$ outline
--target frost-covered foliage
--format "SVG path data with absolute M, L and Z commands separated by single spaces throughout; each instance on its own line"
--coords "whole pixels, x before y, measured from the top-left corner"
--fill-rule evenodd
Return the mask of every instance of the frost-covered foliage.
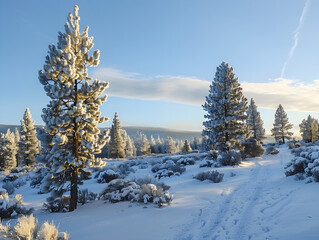
M 45 222 L 41 227 L 38 225 L 38 221 L 32 214 L 28 216 L 23 216 L 19 217 L 17 223 L 13 228 L 9 224 L 5 226 L 0 223 L 0 235 L 1 239 L 24 240 L 69 240 L 69 235 L 64 232 L 58 232 L 58 227 L 55 226 L 53 222 L 51 223 Z
M 17 161 L 16 156 L 18 151 L 17 144 L 15 138 L 15 134 L 8 129 L 6 133 L 5 134 L 1 133 L 0 134 L 0 170 L 10 170 L 17 166 Z
M 99 183 L 107 183 L 115 179 L 118 179 L 120 176 L 120 174 L 111 169 L 106 169 L 108 170 L 103 171 L 98 174 L 97 181 Z
M 299 125 L 300 129 L 300 132 L 302 136 L 302 139 L 306 142 L 313 142 L 318 140 L 319 138 L 319 132 L 318 121 L 319 120 L 315 119 L 309 115 L 307 119 L 303 119 L 301 124 Z
M 23 199 L 21 195 L 19 194 L 15 195 L 14 197 L 10 197 L 5 189 L 0 189 L 0 218 L 2 219 L 6 218 L 10 218 L 17 215 L 22 214 L 31 214 L 32 210 L 33 209 L 27 209 L 24 207 L 23 206 Z
M 70 203 L 70 196 L 68 195 L 60 196 L 63 194 L 54 192 L 57 190 L 53 190 L 51 195 L 43 205 L 46 211 L 51 212 L 65 212 L 69 211 Z M 54 194 L 56 195 L 53 195 Z M 56 197 L 53 197 L 54 196 Z
M 243 153 L 242 151 L 243 158 L 251 158 L 258 157 L 264 154 L 265 153 L 265 149 L 262 146 L 259 141 L 258 142 L 255 138 L 251 138 L 246 141 L 242 142 L 242 145 L 245 147 Z
M 152 183 L 139 185 L 138 183 L 131 181 L 121 179 L 117 179 L 110 182 L 105 189 L 101 192 L 100 197 L 102 199 L 107 200 L 114 203 L 114 202 L 125 201 L 149 203 L 154 203 L 159 205 L 168 204 L 172 201 L 172 196 L 160 185 L 150 184 Z
M 216 170 L 210 170 L 208 171 L 200 172 L 193 178 L 200 180 L 200 181 L 209 180 L 215 183 L 218 183 L 222 181 L 223 179 L 224 174 L 222 173 L 220 173 Z
M 271 129 L 272 135 L 275 138 L 276 142 L 283 143 L 284 143 L 292 138 L 293 132 L 288 131 L 294 126 L 288 122 L 288 118 L 286 113 L 284 110 L 284 109 L 280 103 L 279 106 L 276 111 L 275 116 L 274 125 L 273 123 L 273 128 Z
M 185 153 L 193 151 L 192 150 L 192 149 L 188 140 L 186 139 L 183 146 L 182 151 L 183 152 Z
M 34 173 L 34 174 L 31 179 L 30 186 L 35 187 L 35 186 L 39 186 L 45 177 L 49 174 L 50 170 L 49 168 L 45 167 L 41 167 L 37 169 Z
M 206 96 L 206 101 L 203 106 L 204 110 L 208 113 L 204 116 L 207 120 L 202 124 L 204 125 L 203 136 L 208 136 L 208 151 L 210 144 L 214 146 L 221 152 L 226 152 L 232 149 L 241 149 L 241 141 L 246 139 L 249 130 L 248 126 L 245 122 L 247 118 L 246 112 L 247 110 L 247 101 L 243 94 L 239 83 L 233 72 L 233 68 L 226 63 L 224 61 L 217 69 L 214 79 L 210 87 L 208 96 Z
M 163 150 L 164 148 L 164 153 L 176 153 L 177 151 L 176 147 L 176 143 L 173 139 L 172 137 L 168 136 L 165 141 L 164 143 Z
M 285 171 L 286 176 L 290 176 L 298 174 L 304 174 L 307 178 L 308 176 L 307 182 L 311 182 L 313 180 L 319 182 L 319 147 L 318 145 L 316 146 L 304 146 L 298 149 L 292 149 L 295 151 L 291 151 L 295 154 L 295 158 L 293 159 L 285 166 L 286 172 Z
M 35 155 L 40 153 L 40 144 L 38 139 L 37 138 L 37 134 L 36 130 L 34 126 L 34 122 L 31 115 L 29 108 L 27 108 L 21 121 L 21 128 L 20 149 L 20 156 L 22 161 L 28 166 L 35 164 Z
M 159 163 L 153 166 L 151 170 L 154 174 L 155 172 L 155 177 L 159 179 L 163 177 L 179 176 L 184 172 L 185 172 L 186 168 L 178 164 L 177 164 L 171 160 L 167 160 L 167 161 L 163 163 Z
M 227 165 L 233 166 L 238 165 L 240 164 L 242 159 L 241 154 L 239 151 L 232 150 L 227 152 L 222 152 L 218 155 L 217 160 L 222 166 L 229 166 Z
M 261 140 L 265 139 L 265 130 L 263 127 L 263 122 L 257 109 L 257 107 L 252 97 L 251 100 L 250 104 L 248 108 L 247 114 L 248 116 L 247 123 L 249 126 L 250 133 L 250 137 L 255 139 L 258 141 L 263 141 Z
M 115 158 L 125 158 L 125 143 L 122 137 L 121 132 L 121 127 L 119 118 L 117 113 L 116 112 L 113 119 L 113 123 L 110 132 L 110 141 L 109 145 L 110 157 Z
M 82 189 L 84 190 L 79 190 L 78 203 L 85 204 L 89 202 L 97 199 L 98 194 L 91 192 L 88 191 L 88 189 Z
M 124 178 L 130 174 L 135 172 L 133 168 L 131 166 L 131 162 L 126 162 L 116 165 L 108 165 L 100 170 L 95 176 L 96 179 L 97 177 L 97 182 L 100 183 L 107 183 L 115 179 L 122 178 Z
M 135 137 L 136 154 L 137 156 L 150 155 L 151 153 L 151 146 L 149 141 L 146 136 L 146 135 L 141 132 L 138 132 L 136 138 Z
M 279 150 L 273 146 L 268 146 L 266 149 L 266 154 L 268 154 L 275 155 L 279 153 Z
M 105 117 L 100 117 L 99 107 L 106 99 L 106 95 L 101 98 L 101 95 L 108 86 L 107 82 L 95 80 L 88 76 L 87 66 L 98 66 L 100 53 L 99 50 L 95 50 L 92 56 L 88 55 L 93 46 L 93 37 L 89 37 L 87 26 L 81 34 L 79 24 L 78 5 L 74 9 L 74 14 L 69 14 L 65 28 L 65 33 L 58 33 L 58 46 L 50 45 L 43 69 L 39 71 L 39 79 L 46 93 L 50 98 L 50 102 L 43 110 L 42 118 L 45 124 L 47 133 L 52 137 L 52 147 L 46 158 L 50 165 L 54 176 L 52 184 L 58 191 L 55 192 L 63 193 L 60 188 L 67 181 L 71 181 L 71 200 L 70 211 L 75 210 L 77 201 L 77 186 L 78 170 L 86 167 L 95 157 L 94 155 L 100 153 L 103 146 L 106 142 L 97 125 L 107 120 Z

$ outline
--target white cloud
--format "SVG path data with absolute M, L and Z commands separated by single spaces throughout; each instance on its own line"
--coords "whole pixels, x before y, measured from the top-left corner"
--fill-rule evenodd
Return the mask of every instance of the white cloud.
M 198 106 L 204 103 L 205 97 L 208 93 L 210 81 L 190 77 L 176 76 L 168 76 L 162 75 L 154 77 L 143 78 L 139 73 L 127 73 L 111 68 L 100 68 L 93 73 L 94 77 L 110 83 L 110 87 L 107 91 L 108 95 L 113 96 L 146 100 L 163 100 Z M 305 84 L 299 81 L 289 79 L 279 78 L 268 82 L 258 83 L 252 83 L 244 82 L 240 84 L 247 99 L 254 98 L 259 108 L 265 108 L 276 109 L 280 103 L 287 110 L 309 112 L 319 111 L 319 102 L 316 101 L 319 90 L 319 80 L 315 80 L 310 84 Z
M 301 16 L 300 16 L 298 25 L 294 32 L 293 39 L 293 44 L 290 50 L 287 58 L 285 62 L 281 71 L 281 78 L 285 78 L 285 74 L 286 68 L 289 62 L 292 58 L 294 54 L 294 52 L 297 46 L 299 41 L 300 31 L 302 27 L 307 10 L 309 8 L 310 0 L 307 0 L 304 6 Z
M 148 100 L 164 100 L 193 105 L 200 105 L 204 103 L 205 97 L 208 93 L 210 82 L 191 77 L 173 76 L 168 76 L 160 75 L 149 78 L 142 78 L 138 73 L 127 73 L 111 68 L 100 68 L 93 73 L 93 76 L 101 80 L 110 82 L 110 86 L 108 92 L 110 96 L 116 96 L 120 97 L 141 99 Z

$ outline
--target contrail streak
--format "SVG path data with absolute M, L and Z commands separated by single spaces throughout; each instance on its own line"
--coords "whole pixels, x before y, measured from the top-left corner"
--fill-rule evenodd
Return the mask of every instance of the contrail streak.
M 283 78 L 285 77 L 285 73 L 287 65 L 293 56 L 294 54 L 294 52 L 298 44 L 299 39 L 300 31 L 302 27 L 307 10 L 310 4 L 310 0 L 307 0 L 305 4 L 300 18 L 299 21 L 298 25 L 294 32 L 293 39 L 293 45 L 290 50 L 287 58 L 282 68 L 281 73 L 281 78 Z

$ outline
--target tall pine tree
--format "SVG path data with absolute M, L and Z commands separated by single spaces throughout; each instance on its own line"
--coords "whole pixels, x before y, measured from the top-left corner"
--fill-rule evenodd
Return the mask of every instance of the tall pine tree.
M 263 141 L 261 140 L 265 139 L 265 130 L 263 127 L 263 122 L 261 119 L 260 114 L 257 110 L 257 107 L 252 97 L 251 100 L 250 105 L 249 105 L 247 114 L 248 116 L 247 123 L 249 126 L 250 132 L 250 136 L 258 141 Z
M 247 138 L 248 132 L 248 127 L 246 123 L 247 115 L 246 116 L 247 106 L 247 101 L 243 94 L 239 83 L 233 72 L 233 68 L 227 63 L 223 62 L 217 69 L 214 79 L 210 87 L 208 96 L 206 96 L 206 101 L 203 106 L 204 110 L 208 113 L 204 116 L 207 120 L 203 122 L 204 128 L 202 135 L 208 137 L 207 144 L 215 146 L 218 151 L 225 152 L 229 151 L 234 148 L 242 149 L 241 141 Z
M 0 134 L 0 170 L 10 170 L 16 167 L 17 165 L 16 157 L 17 153 L 17 145 L 15 139 L 15 134 L 8 129 L 6 133 L 5 134 L 1 133 Z
M 39 141 L 37 138 L 37 134 L 36 130 L 34 126 L 34 122 L 31 115 L 29 108 L 27 108 L 21 121 L 21 127 L 20 148 L 20 156 L 26 165 L 29 166 L 33 165 L 35 162 L 35 155 L 40 153 L 39 152 Z
M 273 125 L 273 129 L 271 129 L 272 135 L 275 138 L 276 142 L 280 142 L 285 143 L 286 140 L 290 140 L 293 133 L 293 132 L 288 131 L 294 126 L 288 122 L 288 118 L 286 113 L 284 110 L 284 109 L 280 103 L 279 106 L 276 111 L 275 116 L 274 124 Z
M 45 60 L 44 71 L 39 71 L 39 79 L 46 93 L 51 99 L 47 107 L 43 109 L 43 113 L 42 118 L 46 126 L 46 130 L 52 137 L 52 148 L 47 158 L 51 166 L 53 183 L 55 189 L 54 193 L 61 195 L 65 181 L 71 181 L 71 197 L 69 210 L 72 211 L 77 208 L 78 190 L 77 182 L 78 180 L 78 174 L 88 165 L 90 161 L 94 161 L 94 154 L 101 153 L 101 148 L 105 142 L 100 139 L 100 131 L 96 125 L 103 122 L 107 119 L 100 116 L 99 107 L 106 99 L 106 95 L 102 97 L 100 96 L 108 86 L 108 83 L 95 80 L 88 76 L 87 66 L 98 66 L 100 53 L 99 50 L 95 50 L 92 56 L 88 55 L 93 46 L 93 37 L 88 36 L 88 25 L 81 34 L 80 29 L 78 11 L 78 5 L 74 9 L 74 14 L 70 13 L 65 24 L 65 33 L 59 32 L 57 46 L 53 45 L 49 45 L 49 50 Z M 52 197 L 56 197 L 53 193 Z
M 304 141 L 309 142 L 315 141 L 318 140 L 319 135 L 318 130 L 318 120 L 315 119 L 309 115 L 307 119 L 303 119 L 301 124 L 299 125 L 300 129 L 300 132 Z
M 109 149 L 111 157 L 118 158 L 125 158 L 125 144 L 121 134 L 121 127 L 119 118 L 116 112 L 113 119 L 113 122 L 110 133 L 110 142 Z

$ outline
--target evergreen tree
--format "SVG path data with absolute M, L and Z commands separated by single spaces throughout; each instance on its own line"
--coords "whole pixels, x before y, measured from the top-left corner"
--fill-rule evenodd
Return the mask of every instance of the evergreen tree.
M 281 104 L 280 104 L 276 111 L 275 116 L 274 124 L 273 125 L 273 129 L 271 130 L 272 134 L 275 138 L 276 142 L 280 142 L 285 143 L 285 139 L 290 140 L 292 135 L 293 135 L 293 132 L 289 132 L 289 130 L 294 126 L 288 122 L 288 118 L 286 113 L 283 108 Z
M 113 119 L 113 122 L 110 133 L 110 146 L 109 144 L 110 149 L 109 150 L 111 154 L 111 157 L 118 158 L 125 158 L 125 145 L 124 141 L 122 137 L 120 122 L 120 121 L 116 112 Z
M 230 151 L 232 148 L 242 149 L 241 145 L 241 141 L 247 138 L 248 132 L 248 127 L 246 123 L 247 115 L 246 116 L 247 106 L 247 101 L 243 94 L 239 83 L 233 72 L 233 68 L 226 63 L 224 61 L 217 69 L 214 79 L 210 87 L 208 96 L 206 96 L 206 101 L 203 106 L 204 110 L 208 113 L 204 116 L 208 121 L 203 122 L 204 128 L 202 135 L 208 137 L 208 141 L 207 144 L 215 146 L 219 151 L 224 152 Z
M 309 142 L 315 141 L 318 140 L 319 135 L 318 130 L 318 120 L 315 119 L 309 115 L 307 119 L 302 120 L 302 122 L 299 126 L 300 128 L 300 132 L 304 141 Z
M 37 139 L 37 135 L 36 130 L 34 126 L 34 122 L 32 118 L 31 114 L 28 108 L 27 108 L 21 121 L 21 135 L 20 144 L 21 152 L 20 150 L 21 157 L 26 165 L 29 166 L 33 165 L 35 162 L 35 155 L 40 153 L 39 152 L 39 140 Z
M 134 145 L 134 141 L 128 136 L 127 136 L 124 141 L 125 141 L 125 154 L 127 158 L 136 156 L 136 149 Z
M 139 151 L 141 154 L 142 155 L 150 155 L 151 153 L 151 147 L 150 143 L 147 138 L 145 134 L 143 134 L 142 137 L 142 142 L 141 147 Z
M 250 105 L 249 105 L 247 114 L 248 116 L 247 123 L 249 127 L 250 131 L 250 136 L 258 141 L 263 141 L 261 140 L 265 139 L 265 130 L 263 127 L 263 122 L 261 119 L 260 114 L 257 110 L 257 107 L 252 97 L 251 100 Z
M 176 151 L 176 144 L 172 137 L 168 136 L 165 141 L 164 146 L 164 153 L 176 153 L 177 149 Z
M 198 147 L 200 144 L 199 139 L 196 137 L 194 137 L 192 142 L 193 148 L 194 149 L 196 150 L 200 147 Z
M 0 136 L 0 169 L 3 170 L 10 170 L 16 167 L 17 165 L 16 157 L 17 151 L 17 145 L 15 139 L 15 134 L 8 129 L 6 133 L 5 134 L 1 133 Z
M 184 145 L 182 151 L 182 152 L 186 153 L 187 152 L 191 152 L 192 150 L 188 140 L 186 139 L 184 143 Z
M 158 154 L 163 153 L 164 153 L 164 148 L 163 143 L 164 143 L 163 139 L 158 136 L 156 140 L 156 146 L 157 152 Z
M 93 37 L 88 36 L 88 28 L 87 26 L 81 34 L 79 25 L 78 6 L 74 6 L 74 14 L 69 14 L 65 27 L 65 33 L 58 33 L 58 46 L 50 45 L 44 66 L 44 71 L 39 71 L 39 81 L 44 85 L 44 89 L 51 100 L 43 112 L 42 118 L 46 126 L 46 130 L 52 137 L 52 148 L 47 158 L 51 166 L 54 190 L 51 199 L 61 195 L 65 191 L 64 186 L 65 181 L 71 181 L 71 197 L 69 210 L 72 211 L 77 208 L 78 189 L 77 184 L 78 178 L 78 174 L 83 172 L 85 167 L 88 166 L 90 161 L 94 161 L 94 154 L 100 153 L 103 145 L 106 142 L 97 126 L 100 123 L 105 122 L 106 118 L 100 117 L 99 106 L 106 100 L 106 96 L 101 97 L 101 95 L 108 86 L 108 83 L 95 80 L 88 76 L 87 66 L 98 66 L 100 53 L 99 50 L 95 50 L 92 57 L 89 53 L 93 46 Z
M 15 140 L 17 151 L 16 157 L 17 165 L 18 167 L 21 163 L 21 160 L 20 162 L 21 157 L 20 152 L 21 154 L 20 150 L 20 146 L 19 148 L 20 142 L 20 134 L 17 128 L 15 128 L 15 133 L 14 131 L 15 136 Z
M 152 135 L 151 134 L 150 143 L 151 149 L 151 153 L 153 153 L 157 154 L 158 153 L 158 149 L 156 145 L 156 141 Z

